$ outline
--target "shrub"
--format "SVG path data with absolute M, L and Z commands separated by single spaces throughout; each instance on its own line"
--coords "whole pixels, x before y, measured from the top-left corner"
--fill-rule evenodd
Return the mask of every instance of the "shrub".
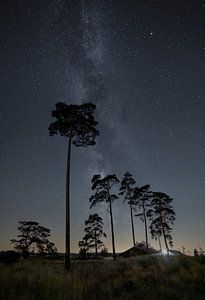
M 19 253 L 16 252 L 12 250 L 7 250 L 9 251 L 4 251 L 0 252 L 0 262 L 4 263 L 5 264 L 12 264 L 18 261 L 20 256 Z
M 108 249 L 105 247 L 101 250 L 100 255 L 104 257 L 109 257 L 110 256 L 108 252 Z

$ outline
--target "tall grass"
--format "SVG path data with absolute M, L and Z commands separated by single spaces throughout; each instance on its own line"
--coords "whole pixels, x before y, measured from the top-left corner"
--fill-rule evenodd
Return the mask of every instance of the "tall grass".
M 12 265 L 0 265 L 0 299 L 5 300 L 11 300 L 15 299 L 24 300 L 68 300 L 81 299 L 85 300 L 116 299 L 122 300 L 145 299 L 178 299 L 183 300 L 192 299 L 200 300 L 205 299 L 205 262 L 202 258 L 188 257 L 161 257 L 146 256 L 142 257 L 125 259 L 119 259 L 115 261 L 109 260 L 104 260 L 72 261 L 72 268 L 71 273 L 64 271 L 63 261 L 51 261 L 41 258 L 33 258 L 16 263 Z

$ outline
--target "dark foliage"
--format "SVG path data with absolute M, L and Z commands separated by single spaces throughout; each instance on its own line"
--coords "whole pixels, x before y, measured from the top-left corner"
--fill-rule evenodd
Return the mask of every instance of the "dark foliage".
M 19 260 L 20 256 L 18 252 L 11 250 L 7 250 L 9 251 L 1 251 L 0 254 L 0 262 L 6 264 L 11 264 L 15 263 Z
M 36 248 L 38 253 L 43 254 L 52 254 L 56 252 L 57 252 L 57 250 L 54 244 L 48 240 L 48 237 L 50 237 L 50 229 L 47 228 L 39 225 L 39 223 L 34 221 L 19 221 L 18 232 L 19 230 L 18 238 L 20 239 L 12 239 L 11 241 L 14 245 L 14 247 L 17 251 L 21 253 L 24 258 L 28 257 L 31 252 L 35 253 L 34 247 Z
M 107 247 L 103 247 L 103 248 L 100 253 L 100 256 L 105 257 L 109 257 L 110 255 L 108 252 L 108 248 Z
M 96 106 L 91 103 L 85 103 L 81 105 L 69 105 L 60 102 L 56 104 L 56 110 L 52 110 L 52 117 L 56 118 L 56 121 L 50 124 L 49 129 L 49 134 L 52 136 L 59 133 L 61 136 L 70 137 L 72 138 L 72 143 L 77 147 L 81 146 L 86 147 L 90 145 L 95 145 L 95 138 L 99 135 L 99 131 L 95 128 L 98 123 L 94 120 L 94 113 Z
M 97 258 L 98 252 L 98 250 L 104 246 L 103 242 L 101 240 L 102 237 L 106 237 L 106 235 L 103 231 L 103 222 L 101 217 L 97 214 L 91 214 L 89 217 L 89 219 L 85 221 L 85 236 L 84 236 L 82 241 L 79 242 L 80 252 L 81 256 L 85 256 L 87 252 L 91 249 L 95 249 L 95 255 Z

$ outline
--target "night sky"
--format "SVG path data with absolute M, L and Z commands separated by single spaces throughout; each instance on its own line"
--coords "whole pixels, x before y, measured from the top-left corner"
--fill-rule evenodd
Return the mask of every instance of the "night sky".
M 205 136 L 205 1 L 172 1 L 86 0 L 82 1 L 44 0 L 34 0 L 8 1 L 2 0 L 0 7 L 0 143 L 0 249 L 12 248 L 8 240 L 16 237 L 18 220 L 34 220 L 51 229 L 51 240 L 55 242 L 59 251 L 64 251 L 65 219 L 65 185 L 67 142 L 65 137 L 55 136 L 49 138 L 48 127 L 54 120 L 51 116 L 51 110 L 55 109 L 55 103 L 80 104 L 84 102 L 94 102 L 97 107 L 96 116 L 100 133 L 96 146 L 84 148 L 72 147 L 72 190 L 71 211 L 72 215 L 71 250 L 78 251 L 78 242 L 83 236 L 84 222 L 91 213 L 99 213 L 103 218 L 108 237 L 105 242 L 111 252 L 110 220 L 104 204 L 89 210 L 89 198 L 92 194 L 91 179 L 94 174 L 116 174 L 120 180 L 126 171 L 131 172 L 138 185 L 150 184 L 152 190 L 165 192 L 173 198 L 173 206 L 176 212 L 176 221 L 173 231 L 174 246 L 177 250 L 183 246 L 192 251 L 200 246 L 205 248 Z M 120 199 L 113 204 L 114 223 L 116 236 L 116 251 L 122 251 L 132 246 L 132 240 L 129 207 Z M 136 240 L 140 241 L 145 240 L 142 222 L 135 219 Z

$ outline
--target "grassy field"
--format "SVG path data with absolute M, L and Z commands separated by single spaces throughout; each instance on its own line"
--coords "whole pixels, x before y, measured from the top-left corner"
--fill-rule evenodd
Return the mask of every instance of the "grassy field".
M 20 300 L 37 300 L 82 299 L 89 300 L 96 299 L 98 300 L 103 299 L 107 300 L 112 299 L 137 299 L 141 300 L 146 299 L 178 299 L 182 300 L 193 299 L 200 300 L 205 299 L 205 257 L 187 257 L 183 256 L 167 257 L 161 257 L 146 256 L 142 257 L 125 259 L 121 258 L 116 261 L 108 260 L 90 260 L 84 261 L 76 260 L 72 261 L 72 269 L 70 273 L 64 271 L 63 260 L 47 260 L 44 258 L 32 258 L 18 262 L 12 265 L 6 265 L 0 264 L 0 299 L 5 300 L 17 299 Z

